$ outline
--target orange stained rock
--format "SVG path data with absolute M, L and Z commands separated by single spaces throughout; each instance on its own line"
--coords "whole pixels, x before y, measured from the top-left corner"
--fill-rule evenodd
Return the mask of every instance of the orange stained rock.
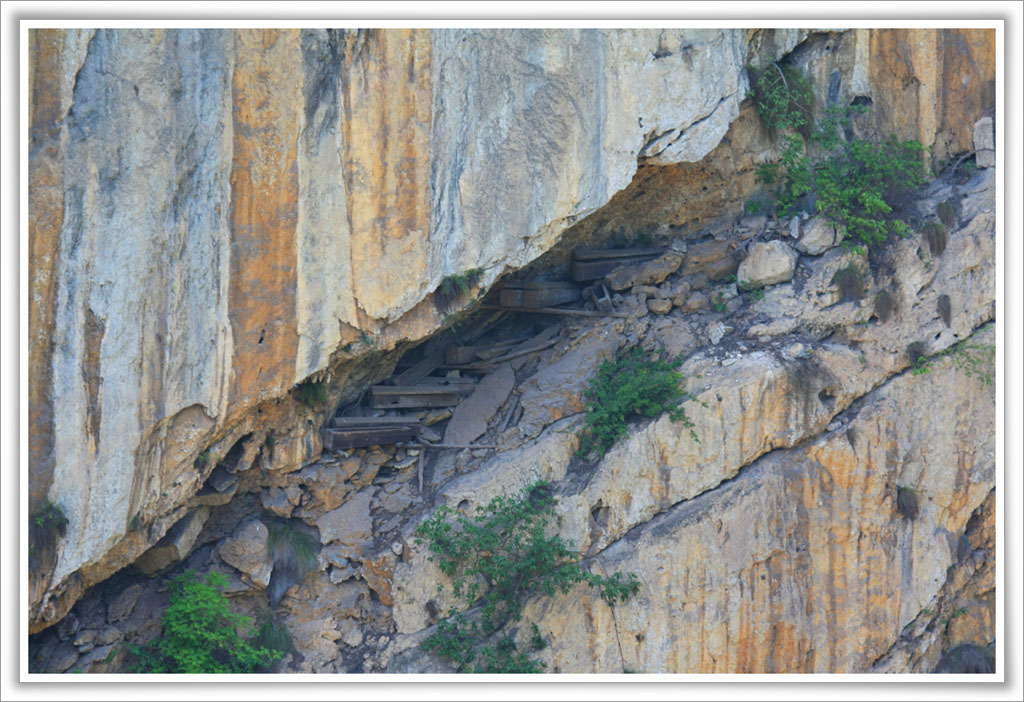
M 295 308 L 296 231 L 298 212 L 297 147 L 301 113 L 295 106 L 301 104 L 301 55 L 299 30 L 246 29 L 236 32 L 236 59 L 232 81 L 234 149 L 231 177 L 231 250 L 229 303 L 233 354 L 228 406 L 238 412 L 248 409 L 264 398 L 280 395 L 291 386 L 298 343 Z
M 32 381 L 28 384 L 29 432 L 29 506 L 33 506 L 45 497 L 52 480 L 54 465 L 54 424 L 52 396 L 52 362 L 60 234 L 64 219 L 63 164 L 60 140 L 62 60 L 65 33 L 58 29 L 29 29 L 29 85 L 29 156 L 31 161 L 28 174 L 29 284 L 28 312 L 29 316 L 29 375 Z
M 354 295 L 361 309 L 371 318 L 384 318 L 402 302 L 401 296 L 415 290 L 415 281 L 425 281 L 428 275 L 430 220 L 430 146 L 432 106 L 431 30 L 396 29 L 385 31 L 366 31 L 351 39 L 345 53 L 350 65 L 344 65 L 342 139 L 344 174 L 348 203 Z

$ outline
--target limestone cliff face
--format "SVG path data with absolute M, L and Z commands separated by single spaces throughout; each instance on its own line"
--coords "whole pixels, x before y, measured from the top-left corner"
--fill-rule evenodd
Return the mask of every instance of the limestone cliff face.
M 562 535 L 594 559 L 588 565 L 595 573 L 634 572 L 642 582 L 640 596 L 613 609 L 585 588 L 534 602 L 523 615 L 558 643 L 542 656 L 550 668 L 572 673 L 621 671 L 686 673 L 931 671 L 943 641 L 987 640 L 992 634 L 991 574 L 981 558 L 968 575 L 953 571 L 969 556 L 962 552 L 969 520 L 983 519 L 992 529 L 990 500 L 995 478 L 994 387 L 965 371 L 955 352 L 920 375 L 907 368 L 906 345 L 927 338 L 931 354 L 962 338 L 980 346 L 994 344 L 992 329 L 972 333 L 993 318 L 994 224 L 989 186 L 974 185 L 986 207 L 954 234 L 940 260 L 926 264 L 918 255 L 920 240 L 902 241 L 891 250 L 892 278 L 881 275 L 871 285 L 902 290 L 898 317 L 878 324 L 869 302 L 843 302 L 830 281 L 851 255 L 838 249 L 808 260 L 801 291 L 788 283 L 769 288 L 763 300 L 733 314 L 729 323 L 746 330 L 742 341 L 726 350 L 700 344 L 701 333 L 679 319 L 633 331 L 648 345 L 681 344 L 691 356 L 683 366 L 692 392 L 709 405 L 689 411 L 699 443 L 665 415 L 620 441 L 594 469 L 572 465 L 580 415 L 552 424 L 536 441 L 500 454 L 442 488 L 443 503 L 471 510 L 495 496 L 513 494 L 540 478 L 558 485 Z M 416 645 L 433 622 L 429 600 L 442 612 L 451 605 L 436 593 L 435 583 L 445 581 L 422 546 L 406 550 L 393 575 L 394 619 L 399 638 L 381 658 L 385 669 L 421 672 L 429 668 Z M 916 520 L 903 519 L 896 508 L 896 489 L 911 485 L 922 497 Z M 956 295 L 958 314 L 948 327 L 936 311 L 941 295 Z M 966 618 L 938 628 L 939 606 Z M 825 339 L 804 354 L 809 328 Z M 770 308 L 776 321 L 769 330 L 757 320 Z M 605 329 L 625 337 L 629 329 Z
M 885 129 L 936 146 L 934 159 L 970 150 L 970 126 L 993 105 L 994 36 L 976 30 L 814 32 L 722 30 L 34 30 L 30 32 L 29 199 L 30 267 L 30 506 L 50 498 L 66 512 L 70 526 L 51 562 L 32 574 L 29 602 L 33 632 L 60 619 L 85 590 L 139 557 L 197 504 L 195 497 L 219 462 L 289 474 L 320 455 L 319 414 L 294 401 L 288 391 L 299 381 L 325 380 L 334 400 L 387 373 L 402 345 L 427 337 L 446 321 L 429 299 L 443 277 L 482 267 L 481 288 L 538 257 L 560 242 L 600 235 L 620 226 L 670 225 L 683 236 L 697 235 L 716 217 L 734 213 L 753 186 L 752 166 L 767 150 L 745 95 L 747 62 L 792 52 L 837 101 L 869 96 L 877 109 L 864 131 Z M 637 519 L 654 513 L 638 503 Z

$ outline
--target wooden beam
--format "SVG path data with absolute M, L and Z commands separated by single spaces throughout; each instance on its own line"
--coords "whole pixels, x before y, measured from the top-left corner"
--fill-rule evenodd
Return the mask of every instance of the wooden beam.
M 348 429 L 326 429 L 324 433 L 324 446 L 331 451 L 336 451 L 375 445 L 391 445 L 416 438 L 420 433 L 420 426 L 410 426 L 379 427 L 374 428 L 368 427 Z
M 588 261 L 643 257 L 654 258 L 661 255 L 667 250 L 663 247 L 628 248 L 606 249 L 598 249 L 587 247 L 576 247 L 573 252 L 573 260 L 580 261 Z
M 438 351 L 429 355 L 419 362 L 407 370 L 400 374 L 393 377 L 389 382 L 396 386 L 407 386 L 414 385 L 422 380 L 439 367 L 445 362 L 445 351 Z
M 509 311 L 524 313 L 547 314 L 593 317 L 602 317 L 629 318 L 630 314 L 617 312 L 606 312 L 583 310 L 571 308 L 531 308 L 507 307 L 492 305 L 482 305 L 481 307 L 487 309 L 503 309 Z
M 420 420 L 415 417 L 340 417 L 336 416 L 331 419 L 330 424 L 331 428 L 346 429 L 350 428 L 371 427 L 394 426 L 403 426 L 420 425 Z
M 464 397 L 472 392 L 474 386 L 469 384 L 454 385 L 376 386 L 370 388 L 369 406 L 378 409 L 402 408 L 445 407 L 457 405 Z

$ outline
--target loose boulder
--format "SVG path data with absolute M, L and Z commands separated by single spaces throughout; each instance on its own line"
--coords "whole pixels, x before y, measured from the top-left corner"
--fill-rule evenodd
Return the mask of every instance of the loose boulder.
M 801 235 L 795 246 L 802 253 L 815 256 L 820 255 L 834 246 L 841 237 L 837 233 L 835 225 L 823 217 L 814 217 L 804 224 Z
M 737 274 L 737 281 L 740 288 L 757 288 L 784 282 L 791 280 L 794 272 L 798 255 L 791 247 L 779 240 L 765 243 L 756 243 L 751 246 L 748 255 L 739 266 Z
M 670 275 L 679 269 L 683 262 L 683 257 L 675 252 L 669 251 L 661 256 L 643 264 L 620 266 L 606 276 L 608 287 L 615 291 L 621 291 L 637 285 L 656 285 L 661 283 Z
M 984 117 L 975 123 L 973 131 L 973 136 L 975 151 L 975 161 L 978 168 L 987 168 L 995 165 L 995 144 L 993 126 L 993 120 L 989 117 Z
M 219 553 L 221 559 L 244 574 L 253 584 L 265 589 L 269 583 L 272 569 L 273 568 L 268 549 L 269 531 L 263 523 L 254 519 L 221 545 Z

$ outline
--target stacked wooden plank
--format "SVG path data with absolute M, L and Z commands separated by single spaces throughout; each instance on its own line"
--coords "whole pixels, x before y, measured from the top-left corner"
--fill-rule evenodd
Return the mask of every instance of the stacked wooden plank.
M 424 382 L 416 385 L 404 386 L 377 385 L 370 388 L 369 399 L 369 407 L 376 409 L 401 409 L 447 407 L 457 405 L 462 399 L 473 391 L 475 383 L 468 379 L 456 379 L 450 380 L 438 379 L 442 382 Z
M 500 291 L 499 300 L 501 307 L 512 309 L 536 309 L 556 306 L 577 301 L 580 297 L 580 289 L 576 284 L 562 281 L 550 282 L 507 283 Z
M 334 417 L 324 432 L 324 445 L 327 450 L 336 451 L 374 445 L 388 445 L 417 438 L 422 428 L 419 418 L 414 417 Z
M 664 253 L 665 249 L 660 247 L 605 249 L 597 249 L 585 247 L 577 247 L 573 253 L 573 259 L 570 265 L 571 275 L 574 281 L 583 282 L 600 279 L 619 266 L 640 264 L 658 257 Z
M 558 323 L 548 327 L 534 337 L 524 340 L 514 345 L 505 342 L 485 348 L 472 347 L 472 354 L 479 360 L 473 360 L 468 352 L 471 347 L 455 347 L 456 351 L 448 357 L 454 360 L 464 360 L 464 363 L 450 363 L 444 368 L 484 372 L 492 370 L 502 363 L 516 359 L 548 348 L 556 343 L 561 327 Z

